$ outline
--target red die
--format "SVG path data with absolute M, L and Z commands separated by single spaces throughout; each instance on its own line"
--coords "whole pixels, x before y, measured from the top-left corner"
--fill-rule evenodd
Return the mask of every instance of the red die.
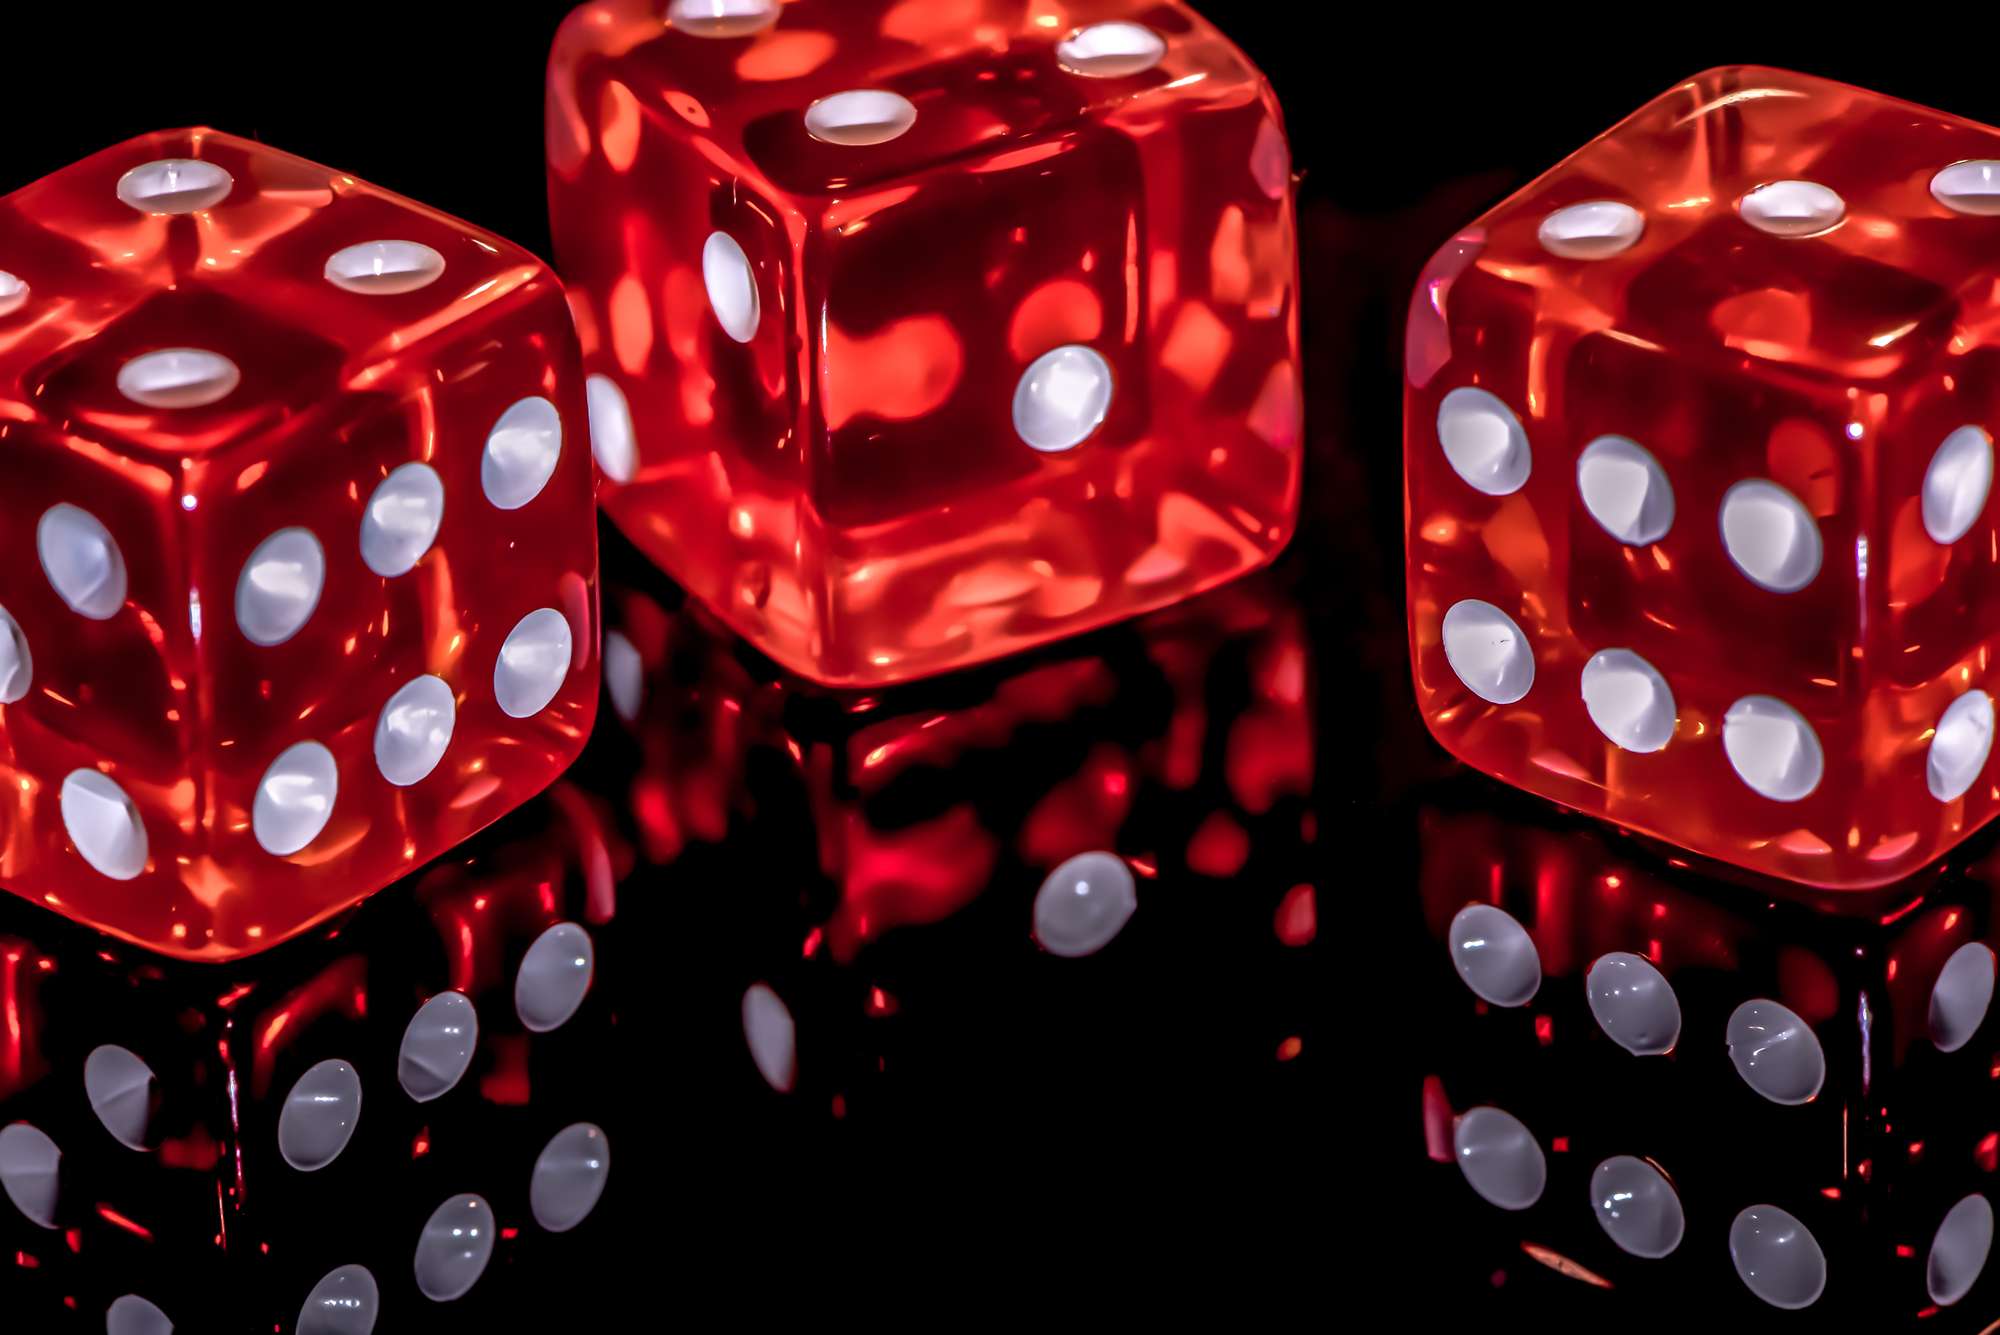
M 581 375 L 560 284 L 533 257 L 476 229 L 322 167 L 228 136 L 202 130 L 151 135 L 106 151 L 0 200 L 0 484 L 12 517 L 0 537 L 0 783 L 0 883 L 103 930 L 178 956 L 218 959 L 262 949 L 356 901 L 481 828 L 547 784 L 579 749 L 595 711 L 596 557 Z
M 1461 758 L 1533 791 L 1731 863 L 1822 887 L 1853 890 L 1892 882 L 1943 853 L 2000 810 L 2000 789 L 1986 767 L 1992 732 L 2000 528 L 1988 503 L 2000 396 L 2000 132 L 1829 82 L 1771 70 L 1732 67 L 1703 74 L 1667 93 L 1499 206 L 1438 253 L 1413 299 L 1408 335 L 1405 451 L 1410 625 L 1418 698 L 1433 732 Z
M 606 509 L 638 546 L 786 667 L 825 683 L 874 684 L 963 666 L 1169 603 L 1265 563 L 1286 543 L 1296 518 L 1301 440 L 1291 171 L 1278 111 L 1264 79 L 1220 34 L 1182 5 L 1154 0 L 796 0 L 671 0 L 602 0 L 575 11 L 557 37 L 548 82 L 553 229 L 584 348 L 598 461 L 612 481 Z

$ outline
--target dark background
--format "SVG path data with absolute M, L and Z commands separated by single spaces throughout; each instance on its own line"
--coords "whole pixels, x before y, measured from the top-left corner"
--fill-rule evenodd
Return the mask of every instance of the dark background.
M 1268 72 L 1286 108 L 1298 168 L 1310 434 L 1308 525 L 1286 564 L 1315 634 L 1321 728 L 1320 934 L 1305 987 L 1275 988 L 1226 933 L 1156 938 L 1143 981 L 1155 1005 L 1120 1011 L 1125 1047 L 1110 1061 L 1065 1036 L 1067 1004 L 1106 1005 L 1103 995 L 979 995 L 969 979 L 947 1013 L 977 1030 L 978 1069 L 966 1066 L 964 1032 L 919 1032 L 907 1043 L 937 1071 L 874 1120 L 799 1114 L 744 1078 L 731 1015 L 755 912 L 730 900 L 736 855 L 725 845 L 674 869 L 674 906 L 641 905 L 620 919 L 618 958 L 640 975 L 604 1060 L 622 1105 L 616 1187 L 544 1288 L 518 1286 L 494 1328 L 651 1329 L 723 1301 L 744 1319 L 968 1321 L 1003 1313 L 1113 1320 L 1160 1314 L 1253 1321 L 1287 1311 L 1311 1325 L 1430 1331 L 1485 1318 L 1649 1324 L 1528 1266 L 1505 1238 L 1457 1222 L 1477 1208 L 1454 1175 L 1424 1159 L 1416 1095 L 1428 1061 L 1403 990 L 1437 980 L 1437 954 L 1413 902 L 1417 836 L 1406 787 L 1438 764 L 1409 699 L 1401 635 L 1400 329 L 1409 287 L 1427 255 L 1461 224 L 1672 83 L 1717 62 L 1774 62 L 2000 123 L 2000 87 L 1981 39 L 1929 23 L 1909 45 L 1825 14 L 1790 13 L 1766 34 L 1732 10 L 1452 12 L 1412 6 L 1353 25 L 1321 5 L 1220 0 L 1200 7 Z M 133 133 L 198 122 L 266 141 L 475 221 L 546 256 L 541 80 L 550 37 L 568 5 L 344 2 L 330 5 L 16 3 L 0 23 L 0 190 L 13 189 Z M 1284 1004 L 1307 1054 L 1284 1074 L 1211 1060 L 1218 1031 L 1267 1023 L 1259 1009 Z

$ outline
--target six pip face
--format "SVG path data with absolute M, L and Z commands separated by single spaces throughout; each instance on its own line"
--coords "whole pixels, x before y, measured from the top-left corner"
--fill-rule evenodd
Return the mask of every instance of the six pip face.
M 395 880 L 541 790 L 579 751 L 596 708 L 596 550 L 581 374 L 561 287 L 541 263 L 501 239 L 328 169 L 231 136 L 198 130 L 151 135 L 107 150 L 0 200 L 0 251 L 8 267 L 0 331 L 0 476 L 18 518 L 0 537 L 12 574 L 0 592 L 5 888 L 167 954 L 217 960 L 266 948 Z

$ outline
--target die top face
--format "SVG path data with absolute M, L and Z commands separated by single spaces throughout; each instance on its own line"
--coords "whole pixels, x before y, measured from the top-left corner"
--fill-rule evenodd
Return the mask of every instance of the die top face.
M 1997 594 L 1991 434 L 2000 428 L 2000 361 L 1991 350 L 1994 219 L 1984 162 L 2000 150 L 1996 131 L 1839 85 L 1779 71 L 1735 67 L 1702 74 L 1664 95 L 1479 219 L 1440 249 L 1420 279 L 1407 324 L 1405 450 L 1412 650 L 1420 703 L 1433 732 L 1456 754 L 1510 782 L 1711 857 L 1830 890 L 1886 886 L 1945 852 L 2000 810 L 1990 769 L 1993 638 L 1981 628 Z
M 1992 319 L 1991 217 L 2000 202 L 2000 130 L 1819 78 L 1759 67 L 1731 67 L 1699 75 L 1640 109 L 1482 218 L 1481 271 L 1500 273 L 1545 304 L 1545 314 L 1616 329 L 1622 336 L 1723 365 L 1742 359 L 1839 391 L 1858 384 L 1880 389 L 1924 372 L 1945 353 L 1962 322 Z
M 911 4 L 711 0 L 662 6 L 613 0 L 576 10 L 557 38 L 548 76 L 552 226 L 605 423 L 606 512 L 639 546 L 747 638 L 792 670 L 828 684 L 873 685 L 951 670 L 1177 601 L 1269 561 L 1289 538 L 1297 511 L 1301 437 L 1291 165 L 1274 96 L 1242 54 L 1184 5 L 1110 0 L 1071 6 L 980 0 Z
M 0 201 L 0 263 L 20 286 L 0 325 L 0 482 L 17 518 L 0 530 L 0 792 L 7 793 L 4 887 L 100 929 L 169 954 L 215 960 L 264 950 L 417 868 L 548 785 L 579 750 L 596 708 L 596 533 L 583 390 L 566 304 L 548 269 L 510 244 L 328 169 L 208 130 L 152 134 L 97 155 Z
M 559 171 L 583 158 L 601 129 L 634 136 L 636 118 L 670 115 L 711 144 L 756 185 L 786 199 L 822 200 L 908 179 L 1006 142 L 1009 147 L 1067 133 L 1131 103 L 1133 116 L 1155 123 L 1172 113 L 1170 103 L 1238 100 L 1263 82 L 1234 46 L 1182 4 L 1153 0 L 1089 0 L 1057 6 L 1038 0 L 788 0 L 668 0 L 664 12 L 658 0 L 597 0 L 574 13 L 558 45 L 549 124 L 551 164 Z M 602 109 L 584 106 L 566 72 L 593 56 L 616 60 L 619 78 Z
M 553 282 L 545 266 L 519 248 L 468 224 L 306 160 L 216 131 L 198 129 L 149 134 L 103 151 L 0 199 L 0 289 L 0 413 L 98 435 L 109 447 L 150 461 L 208 456 L 292 420 L 354 388 L 375 386 L 397 356 L 533 284 Z

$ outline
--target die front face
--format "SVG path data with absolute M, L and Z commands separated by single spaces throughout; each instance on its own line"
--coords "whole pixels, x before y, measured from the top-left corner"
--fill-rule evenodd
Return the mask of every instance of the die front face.
M 543 788 L 579 749 L 595 707 L 595 538 L 582 380 L 560 286 L 538 261 L 495 237 L 327 169 L 210 130 L 156 134 L 110 149 L 0 201 L 0 245 L 14 298 L 0 321 L 0 469 L 19 513 L 0 538 L 14 574 L 1 596 L 9 647 L 4 709 L 5 854 L 0 884 L 90 925 L 176 956 L 225 958 L 270 946 L 407 873 Z
M 1943 853 L 1994 815 L 2000 794 L 1985 766 L 1993 727 L 1990 635 L 1981 628 L 2000 542 L 1988 501 L 2000 385 L 1991 348 L 1996 132 L 1982 126 L 1801 75 L 1748 67 L 1707 72 L 1666 94 L 1480 219 L 1437 253 L 1412 300 L 1407 344 L 1405 465 L 1411 650 L 1420 705 L 1432 732 L 1459 757 L 1518 786 L 1720 860 L 1823 888 L 1866 888 L 1894 882 Z
M 1300 414 L 1289 158 L 1275 102 L 1262 78 L 1224 38 L 1181 5 L 1111 0 L 1054 7 L 1000 0 L 955 4 L 675 3 L 615 0 L 578 9 L 558 37 L 550 69 L 548 147 L 555 244 L 571 280 L 611 518 L 651 557 L 785 667 L 822 682 L 857 686 L 922 676 L 993 657 L 1183 598 L 1270 560 L 1290 536 L 1299 492 Z

